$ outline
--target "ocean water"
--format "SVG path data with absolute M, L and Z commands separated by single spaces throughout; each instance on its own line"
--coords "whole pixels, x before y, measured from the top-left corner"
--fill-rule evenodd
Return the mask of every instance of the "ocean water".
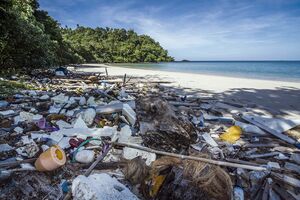
M 147 69 L 178 72 L 194 73 L 215 75 L 255 79 L 276 80 L 296 82 L 300 82 L 300 61 L 192 61 L 190 62 L 179 62 L 159 63 L 155 63 L 119 64 L 115 64 L 118 65 L 132 68 Z

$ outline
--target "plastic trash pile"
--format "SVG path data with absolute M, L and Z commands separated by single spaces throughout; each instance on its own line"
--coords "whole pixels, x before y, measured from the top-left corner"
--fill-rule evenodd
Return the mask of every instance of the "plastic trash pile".
M 79 199 L 221 199 L 300 199 L 300 153 L 299 149 L 300 135 L 300 119 L 280 118 L 258 112 L 252 107 L 234 102 L 225 102 L 210 96 L 189 95 L 183 91 L 179 92 L 165 83 L 138 78 L 114 77 L 101 74 L 73 72 L 61 67 L 52 71 L 33 72 L 28 76 L 22 78 L 34 90 L 21 90 L 13 95 L 0 99 L 0 199 L 66 199 L 70 198 Z

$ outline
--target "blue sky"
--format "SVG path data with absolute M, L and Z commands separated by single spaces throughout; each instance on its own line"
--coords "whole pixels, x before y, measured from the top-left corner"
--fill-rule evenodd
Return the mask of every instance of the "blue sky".
M 194 60 L 289 60 L 300 60 L 300 0 L 262 0 L 258 1 L 252 0 L 247 1 L 239 0 L 209 0 L 205 1 L 191 0 L 105 0 L 39 0 L 41 9 L 47 10 L 51 16 L 57 20 L 64 26 L 66 25 L 73 28 L 78 24 L 91 27 L 109 27 L 133 29 L 140 34 L 145 34 L 149 35 L 159 42 L 177 60 L 185 59 Z

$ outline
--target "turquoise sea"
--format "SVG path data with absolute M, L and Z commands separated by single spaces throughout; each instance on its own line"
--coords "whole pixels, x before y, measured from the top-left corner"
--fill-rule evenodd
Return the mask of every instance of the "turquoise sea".
M 178 72 L 194 73 L 215 75 L 235 77 L 248 78 L 258 79 L 277 80 L 285 81 L 300 82 L 300 61 L 191 61 L 187 62 L 179 62 L 159 63 L 155 63 L 119 64 L 115 64 L 118 65 L 133 68 L 147 69 Z

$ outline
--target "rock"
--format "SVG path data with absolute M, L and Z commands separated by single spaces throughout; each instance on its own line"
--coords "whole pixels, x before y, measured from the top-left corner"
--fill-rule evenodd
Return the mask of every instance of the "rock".
M 95 109 L 91 108 L 89 108 L 85 110 L 82 115 L 82 118 L 87 125 L 92 125 L 93 122 L 96 116 L 96 112 Z
M 113 178 L 107 174 L 102 173 L 100 174 L 93 174 L 87 177 L 80 175 L 75 178 L 72 183 L 72 195 L 75 200 L 110 200 L 108 199 L 115 200 L 139 200 L 127 187 L 120 183 L 117 179 Z
M 90 150 L 83 150 L 79 151 L 75 156 L 75 160 L 78 162 L 83 163 L 91 163 L 94 159 L 95 154 L 94 151 Z

